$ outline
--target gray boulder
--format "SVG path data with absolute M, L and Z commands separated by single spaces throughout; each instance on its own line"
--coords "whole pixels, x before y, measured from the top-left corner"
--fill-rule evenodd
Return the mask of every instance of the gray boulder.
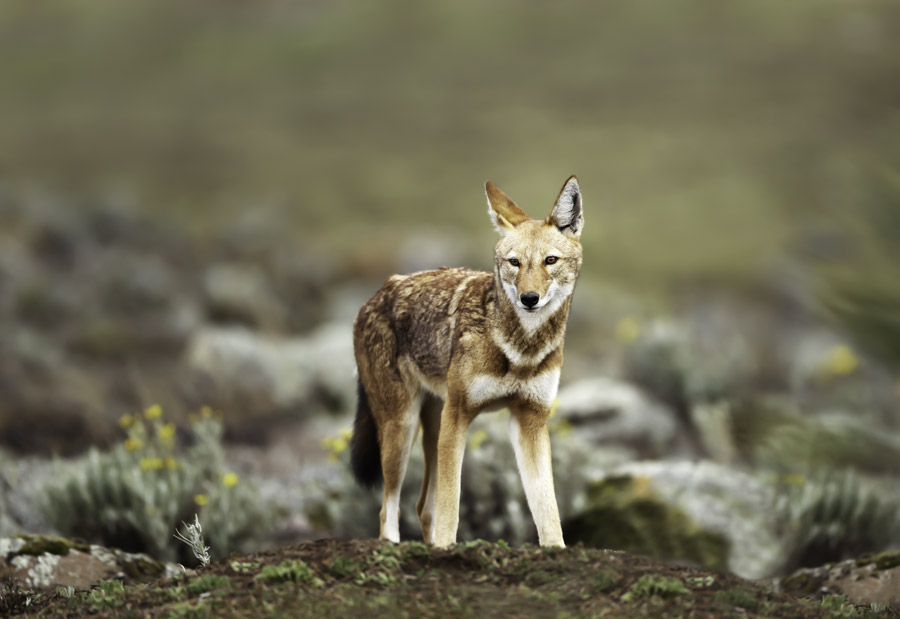
M 560 419 L 571 425 L 575 433 L 584 441 L 598 445 L 610 445 L 629 451 L 632 459 L 670 457 L 689 454 L 688 444 L 681 435 L 679 425 L 673 412 L 668 406 L 654 399 L 641 389 L 628 383 L 605 377 L 596 377 L 575 382 L 561 388 L 559 392 L 557 413 Z

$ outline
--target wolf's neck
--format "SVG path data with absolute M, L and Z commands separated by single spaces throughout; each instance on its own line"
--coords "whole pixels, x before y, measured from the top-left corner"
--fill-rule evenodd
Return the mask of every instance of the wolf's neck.
M 551 353 L 562 346 L 571 302 L 571 296 L 565 299 L 555 311 L 539 310 L 532 314 L 516 308 L 505 293 L 501 284 L 495 277 L 495 297 L 492 339 L 514 365 L 522 366 L 537 365 Z

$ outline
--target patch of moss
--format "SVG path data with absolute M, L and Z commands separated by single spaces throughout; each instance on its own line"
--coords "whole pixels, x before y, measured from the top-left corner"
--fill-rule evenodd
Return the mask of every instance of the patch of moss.
M 722 535 L 702 528 L 682 511 L 652 494 L 640 480 L 627 476 L 609 478 L 596 483 L 588 490 L 587 507 L 578 517 L 569 520 L 564 524 L 565 537 L 570 543 L 580 541 L 589 546 L 614 549 L 671 559 L 686 559 L 708 568 L 726 569 L 730 547 L 728 540 Z
M 888 570 L 900 566 L 900 551 L 893 550 L 871 555 L 866 555 L 857 560 L 856 563 L 859 566 L 874 564 L 878 570 Z
M 20 535 L 16 537 L 25 541 L 25 543 L 17 552 L 21 555 L 39 556 L 45 554 L 51 554 L 61 556 L 66 556 L 73 549 L 83 552 L 90 552 L 90 546 L 86 543 L 71 540 L 57 536 L 49 535 Z
M 162 563 L 143 557 L 133 557 L 119 563 L 123 571 L 129 578 L 137 580 L 145 580 L 158 577 L 164 574 L 165 568 Z

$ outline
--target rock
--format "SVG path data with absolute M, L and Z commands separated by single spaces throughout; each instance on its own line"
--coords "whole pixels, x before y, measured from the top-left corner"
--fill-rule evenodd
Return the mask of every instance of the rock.
M 797 595 L 817 595 L 823 593 L 844 594 L 851 601 L 857 604 L 878 604 L 895 605 L 900 604 L 900 551 L 895 550 L 830 564 L 815 568 L 804 568 L 774 581 L 777 590 Z
M 686 558 L 711 567 L 720 562 L 734 573 L 745 578 L 772 577 L 784 564 L 787 552 L 783 539 L 775 530 L 770 511 L 774 501 L 774 489 L 753 476 L 718 464 L 703 462 L 638 462 L 621 465 L 589 490 L 587 506 L 583 513 L 567 525 L 575 541 L 582 538 L 588 543 L 619 549 L 622 539 L 642 551 L 664 556 Z M 613 519 L 626 529 L 621 530 L 606 524 L 606 519 Z
M 176 565 L 162 563 L 142 554 L 134 554 L 82 543 L 54 536 L 40 535 L 21 535 L 11 538 L 0 539 L 0 574 L 10 577 L 20 585 L 29 588 L 50 589 L 60 586 L 72 586 L 78 588 L 86 588 L 102 579 L 124 579 L 131 582 L 150 580 L 166 574 L 174 574 L 179 570 Z
M 204 279 L 204 290 L 207 302 L 207 311 L 211 319 L 217 323 L 246 325 L 268 331 L 281 331 L 286 323 L 287 312 L 282 302 L 275 293 L 265 272 L 258 267 L 238 263 L 214 264 L 206 272 Z
M 632 457 L 640 459 L 688 455 L 688 444 L 680 435 L 680 429 L 673 412 L 669 407 L 655 400 L 640 389 L 630 384 L 610 378 L 598 377 L 578 381 L 565 386 L 559 390 L 557 412 L 559 418 L 571 424 L 581 439 L 591 443 L 625 447 L 633 453 Z
M 647 478 L 624 475 L 609 477 L 592 485 L 588 491 L 586 509 L 579 515 L 564 522 L 563 529 L 567 543 L 583 542 L 587 545 L 649 555 L 666 559 L 684 560 L 712 569 L 723 569 L 727 565 L 729 557 L 729 541 L 726 536 L 698 524 L 681 509 L 665 500 L 652 490 Z
M 205 402 L 221 405 L 222 409 L 243 406 L 242 414 L 249 415 L 278 411 L 294 411 L 312 406 L 347 410 L 353 401 L 355 364 L 352 349 L 352 328 L 350 324 L 330 323 L 322 326 L 306 337 L 279 339 L 261 336 L 241 328 L 205 328 L 195 333 L 187 347 L 186 362 L 201 388 Z

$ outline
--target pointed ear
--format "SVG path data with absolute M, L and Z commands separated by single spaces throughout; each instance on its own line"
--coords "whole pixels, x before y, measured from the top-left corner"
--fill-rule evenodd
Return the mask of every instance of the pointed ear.
M 546 222 L 555 226 L 566 235 L 576 239 L 580 237 L 584 223 L 582 208 L 582 199 L 577 178 L 573 175 L 565 183 Z
M 521 223 L 530 219 L 528 215 L 518 207 L 510 197 L 492 182 L 488 181 L 485 185 L 485 190 L 489 207 L 488 211 L 495 228 L 501 235 L 505 235 L 516 226 Z

